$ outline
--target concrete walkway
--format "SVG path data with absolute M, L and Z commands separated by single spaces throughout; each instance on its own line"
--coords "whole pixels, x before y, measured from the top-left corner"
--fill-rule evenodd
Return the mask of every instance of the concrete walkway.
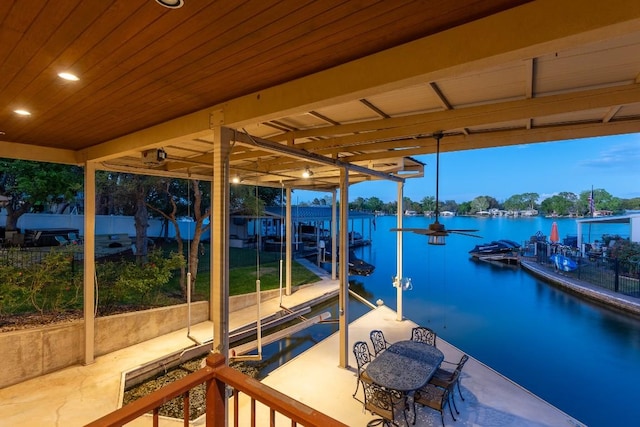
M 541 278 L 546 281 L 567 291 L 603 305 L 629 313 L 640 316 L 640 299 L 630 296 L 612 291 L 608 289 L 594 285 L 590 283 L 575 279 L 551 268 L 547 268 L 533 261 L 521 260 L 521 267 L 532 274 Z
M 122 391 L 122 373 L 173 352 L 194 346 L 184 329 L 97 358 L 94 364 L 86 366 L 74 366 L 11 386 L 0 390 L 0 426 L 14 427 L 38 425 L 68 427 L 81 426 L 120 407 Z M 472 358 L 465 366 L 462 384 L 463 402 L 458 395 L 456 401 L 461 413 L 458 421 L 454 423 L 449 414 L 445 415 L 445 424 L 459 426 L 582 426 L 582 424 Z M 374 417 L 363 411 L 362 404 L 351 397 L 356 385 L 355 369 L 338 367 L 338 334 L 334 334 L 270 374 L 263 382 L 268 385 L 340 420 L 349 425 L 364 425 Z M 406 339 L 415 324 L 408 320 L 397 322 L 394 310 L 381 306 L 350 324 L 348 333 L 350 347 L 357 340 L 367 340 L 370 329 L 382 329 L 390 341 Z M 325 277 L 321 282 L 300 288 L 290 296 L 282 296 L 282 306 L 291 307 L 336 291 L 340 284 Z M 257 309 L 254 305 L 230 314 L 230 330 L 254 321 Z M 440 414 L 428 409 L 420 409 L 415 426 L 440 425 Z M 204 342 L 211 336 L 212 325 L 209 321 L 191 327 L 191 334 Z M 438 346 L 445 354 L 446 360 L 457 361 L 462 353 L 457 349 L 439 338 Z M 281 310 L 279 297 L 261 303 L 261 314 L 266 316 Z M 241 425 L 248 425 L 247 399 L 241 398 Z M 135 426 L 150 425 L 150 420 L 145 417 L 128 425 Z M 183 425 L 179 420 L 160 420 L 162 426 Z M 355 367 L 355 361 L 350 353 L 350 365 Z M 191 425 L 203 425 L 202 418 Z M 259 407 L 259 414 L 265 414 L 264 409 Z
M 187 337 L 187 328 L 182 329 L 97 358 L 93 364 L 85 366 L 80 365 L 67 368 L 13 385 L 0 390 L 0 427 L 43 426 L 70 427 L 81 426 L 119 408 L 122 397 L 122 373 L 169 354 L 194 346 L 194 342 Z M 323 280 L 315 284 L 301 287 L 290 296 L 282 296 L 282 306 L 289 307 L 313 300 L 325 294 L 338 291 L 339 282 L 330 280 Z M 257 310 L 255 305 L 230 313 L 230 330 L 255 321 Z M 201 342 L 206 342 L 212 338 L 213 325 L 210 321 L 191 326 L 191 335 Z M 281 310 L 279 297 L 261 303 L 261 314 L 266 317 Z M 150 425 L 148 420 L 140 425 Z

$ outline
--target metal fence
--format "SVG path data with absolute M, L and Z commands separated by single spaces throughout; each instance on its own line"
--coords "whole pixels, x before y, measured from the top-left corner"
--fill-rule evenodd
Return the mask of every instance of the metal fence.
M 581 253 L 575 249 L 563 249 L 562 255 L 576 262 L 577 268 L 570 271 L 562 271 L 563 275 L 600 287 L 619 293 L 635 297 L 640 297 L 640 262 L 626 261 L 605 257 L 601 255 L 597 256 Z M 539 242 L 535 252 L 535 258 L 537 262 L 550 268 L 555 268 L 554 263 L 550 260 L 551 250 L 548 244 L 540 244 Z
M 50 248 L 2 248 L 0 251 L 0 265 L 12 266 L 18 268 L 27 268 L 32 265 L 42 263 L 50 252 Z M 73 253 L 73 259 L 71 263 L 72 272 L 76 270 L 76 264 L 82 261 L 82 254 L 78 253 Z

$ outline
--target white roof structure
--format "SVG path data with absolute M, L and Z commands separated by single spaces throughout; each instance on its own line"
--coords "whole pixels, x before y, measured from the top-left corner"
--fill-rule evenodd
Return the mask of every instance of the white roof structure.
M 630 241 L 640 243 L 640 214 L 630 214 L 632 215 L 614 216 L 590 218 L 576 220 L 577 226 L 578 247 L 581 247 L 581 243 L 590 243 L 588 242 L 583 242 L 582 237 L 582 226 L 586 224 L 629 224 L 629 237 Z

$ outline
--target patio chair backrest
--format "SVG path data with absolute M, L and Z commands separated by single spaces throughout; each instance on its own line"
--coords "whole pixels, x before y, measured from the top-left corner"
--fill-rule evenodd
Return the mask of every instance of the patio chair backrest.
M 412 329 L 411 339 L 412 341 L 421 342 L 429 345 L 436 346 L 436 333 L 432 330 L 426 327 L 419 326 Z
M 386 349 L 387 345 L 387 342 L 382 331 L 380 330 L 372 330 L 370 333 L 370 338 L 373 345 L 374 350 L 374 354 L 377 355 Z
M 357 364 L 358 370 L 361 371 L 363 367 L 371 361 L 371 354 L 367 343 L 363 341 L 359 341 L 354 344 L 353 350 L 354 354 Z
M 375 383 L 370 381 L 363 381 L 365 404 L 365 409 L 370 411 L 372 413 L 377 415 L 392 423 L 395 417 L 394 410 L 395 402 L 393 396 L 390 391 Z

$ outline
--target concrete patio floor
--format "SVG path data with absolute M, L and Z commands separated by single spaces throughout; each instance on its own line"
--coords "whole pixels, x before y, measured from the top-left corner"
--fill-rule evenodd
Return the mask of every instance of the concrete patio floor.
M 95 363 L 85 366 L 74 366 L 11 386 L 0 390 L 0 426 L 55 426 L 66 427 L 81 426 L 119 407 L 122 391 L 121 377 L 123 372 L 173 352 L 194 346 L 185 329 L 181 330 L 96 358 Z M 356 385 L 355 361 L 350 350 L 350 369 L 339 368 L 339 335 L 334 334 L 271 373 L 262 382 L 351 426 L 365 426 L 374 416 L 363 411 L 363 404 L 351 397 Z M 461 383 L 464 402 L 456 394 L 456 401 L 460 414 L 454 422 L 448 412 L 444 413 L 446 426 L 584 426 L 581 423 L 479 362 L 471 358 L 464 368 Z M 407 339 L 414 324 L 410 320 L 395 321 L 396 312 L 382 305 L 353 322 L 349 328 L 349 350 L 357 340 L 369 341 L 370 329 L 381 329 L 389 341 Z M 337 289 L 338 283 L 325 277 L 321 282 L 298 290 L 292 296 L 283 296 L 283 306 L 291 307 Z M 256 306 L 233 312 L 230 317 L 230 329 L 241 326 L 255 319 Z M 419 409 L 415 426 L 440 426 L 440 413 L 429 409 Z M 191 327 L 191 334 L 203 342 L 210 338 L 213 326 L 209 321 Z M 439 338 L 437 345 L 449 361 L 458 361 L 462 352 Z M 261 313 L 265 317 L 279 310 L 279 299 L 262 302 Z M 241 425 L 249 425 L 248 399 L 240 398 Z M 127 425 L 136 426 L 151 425 L 150 418 L 145 417 Z M 182 425 L 182 421 L 161 419 L 161 426 Z M 266 409 L 258 406 L 258 420 L 268 420 Z M 204 425 L 204 419 L 195 420 L 191 425 Z M 362 400 L 362 389 L 357 394 Z
M 454 422 L 446 409 L 444 418 L 446 426 L 503 426 L 526 427 L 557 426 L 583 426 L 583 424 L 471 357 L 464 367 L 461 379 L 461 390 L 464 402 L 456 392 L 455 398 L 460 415 L 454 414 L 458 420 Z M 351 351 L 349 363 L 353 368 L 345 369 L 338 367 L 339 336 L 334 334 L 273 372 L 262 382 L 286 394 L 351 426 L 364 426 L 375 417 L 364 411 L 362 403 L 352 398 L 356 385 L 355 360 Z M 369 343 L 369 332 L 373 329 L 381 329 L 389 342 L 408 339 L 415 324 L 408 320 L 396 321 L 396 312 L 382 305 L 353 322 L 349 328 L 349 344 L 351 348 L 356 341 L 362 340 Z M 439 412 L 426 408 L 418 408 L 416 426 L 441 426 Z M 445 354 L 445 360 L 458 362 L 463 352 L 438 337 L 437 346 Z M 402 425 L 404 420 L 400 417 L 395 419 Z M 357 397 L 362 398 L 362 391 L 360 387 Z

